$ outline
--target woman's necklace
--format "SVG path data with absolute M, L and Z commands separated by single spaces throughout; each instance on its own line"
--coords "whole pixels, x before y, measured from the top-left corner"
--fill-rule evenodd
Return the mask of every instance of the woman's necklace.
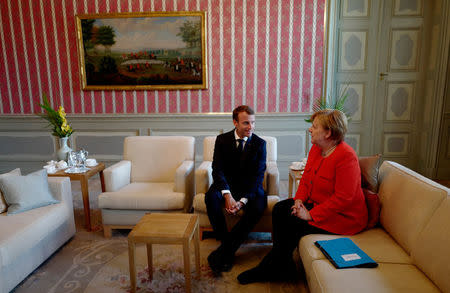
M 334 145 L 334 146 L 330 148 L 330 149 L 325 152 L 322 152 L 322 156 L 325 157 L 327 157 L 337 146 L 338 145 Z

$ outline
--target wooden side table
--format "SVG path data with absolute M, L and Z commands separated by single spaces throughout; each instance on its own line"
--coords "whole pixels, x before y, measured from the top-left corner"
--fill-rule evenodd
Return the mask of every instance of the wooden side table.
M 136 292 L 135 246 L 137 242 L 146 243 L 147 249 L 147 255 L 149 274 L 149 278 L 151 281 L 153 272 L 152 255 L 152 244 L 183 244 L 184 269 L 186 288 L 186 292 L 191 292 L 191 281 L 190 258 L 189 256 L 190 250 L 189 246 L 192 239 L 194 240 L 196 269 L 197 276 L 200 276 L 200 263 L 199 240 L 198 216 L 193 214 L 167 213 L 151 213 L 143 216 L 136 226 L 132 230 L 128 236 L 129 261 L 130 277 L 131 292 Z
M 92 167 L 87 167 L 91 169 L 87 172 L 81 173 L 67 173 L 63 170 L 61 170 L 52 174 L 48 174 L 49 177 L 68 177 L 72 180 L 80 181 L 82 194 L 85 218 L 85 223 L 87 231 L 91 231 L 90 211 L 89 198 L 88 179 L 93 176 L 99 173 L 100 177 L 102 192 L 105 192 L 105 185 L 104 181 L 103 170 L 105 169 L 105 165 L 102 163 L 98 163 L 97 165 Z
M 295 187 L 295 192 L 297 190 L 300 182 L 301 177 L 302 179 L 303 170 L 294 170 L 290 168 L 289 169 L 289 189 L 288 198 L 292 198 L 293 196 L 293 190 Z M 295 186 L 294 185 L 295 182 Z

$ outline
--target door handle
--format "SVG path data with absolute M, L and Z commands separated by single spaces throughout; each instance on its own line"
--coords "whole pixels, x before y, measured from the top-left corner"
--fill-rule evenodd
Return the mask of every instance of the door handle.
M 385 73 L 381 72 L 379 75 L 380 80 L 384 80 L 384 77 L 389 75 L 387 74 L 389 73 Z

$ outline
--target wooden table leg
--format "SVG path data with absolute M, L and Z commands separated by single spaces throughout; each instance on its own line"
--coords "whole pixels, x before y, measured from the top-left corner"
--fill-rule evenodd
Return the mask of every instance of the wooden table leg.
M 100 180 L 101 184 L 101 188 L 102 192 L 103 192 L 107 191 L 105 189 L 105 184 L 103 170 L 99 172 Z
M 291 174 L 289 171 L 289 184 L 288 191 L 289 189 L 288 194 L 288 198 L 292 198 L 293 192 L 293 179 Z
M 191 291 L 191 279 L 190 262 L 190 258 L 189 256 L 190 252 L 189 245 L 190 239 L 184 239 L 183 244 L 184 267 L 185 280 L 186 286 L 186 293 L 190 293 Z
M 196 275 L 199 279 L 200 277 L 200 259 L 199 240 L 199 233 L 198 222 L 197 224 L 194 233 L 194 243 L 195 253 L 196 271 Z
M 135 258 L 135 244 L 132 240 L 128 239 L 128 245 L 129 261 L 130 281 L 130 288 L 132 293 L 134 293 L 136 290 L 136 277 Z
M 149 280 L 152 280 L 153 271 L 152 258 L 152 244 L 147 244 L 147 256 L 148 264 L 149 276 Z
M 86 176 L 82 176 L 80 180 L 84 209 L 85 219 L 85 224 L 87 231 L 91 231 L 90 212 L 89 195 L 88 184 L 88 180 Z

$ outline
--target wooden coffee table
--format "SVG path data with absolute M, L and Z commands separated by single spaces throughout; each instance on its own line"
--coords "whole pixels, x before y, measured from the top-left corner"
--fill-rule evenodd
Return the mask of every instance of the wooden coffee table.
M 131 292 L 136 292 L 135 247 L 136 243 L 146 243 L 147 249 L 147 256 L 149 275 L 151 281 L 153 272 L 152 257 L 152 244 L 181 244 L 183 247 L 184 269 L 186 288 L 186 292 L 191 292 L 191 280 L 190 259 L 189 255 L 190 251 L 190 242 L 194 239 L 196 270 L 196 275 L 200 277 L 200 263 L 199 240 L 198 216 L 193 214 L 169 213 L 151 213 L 143 216 L 136 226 L 132 230 L 128 236 L 129 260 L 130 278 Z
M 88 179 L 93 176 L 99 173 L 101 184 L 102 192 L 105 192 L 105 185 L 104 181 L 103 170 L 105 169 L 105 165 L 102 163 L 98 163 L 97 165 L 92 167 L 87 167 L 91 169 L 87 172 L 81 173 L 65 173 L 65 170 L 61 170 L 57 172 L 47 175 L 50 177 L 70 177 L 71 182 L 73 180 L 80 181 L 82 194 L 85 218 L 85 223 L 87 231 L 91 231 L 90 211 L 89 198 Z

